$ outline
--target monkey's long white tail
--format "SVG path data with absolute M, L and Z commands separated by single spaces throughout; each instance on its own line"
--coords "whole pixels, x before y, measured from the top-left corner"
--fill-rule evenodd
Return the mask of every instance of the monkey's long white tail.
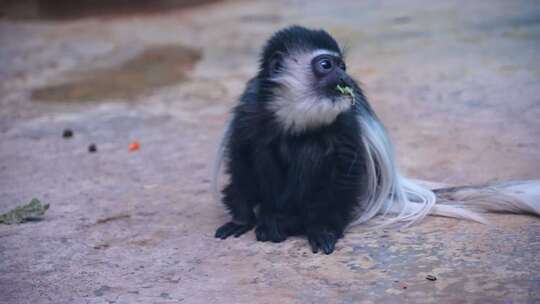
M 436 189 L 437 202 L 430 214 L 469 219 L 478 221 L 478 213 L 487 213 L 485 212 L 503 213 L 530 214 L 540 216 L 540 180 L 528 180 L 526 181 L 513 181 L 496 183 L 482 186 L 467 186 Z
M 472 220 L 479 222 L 486 222 L 480 213 L 490 212 L 531 214 L 540 216 L 540 180 L 506 182 L 483 186 L 448 187 L 433 190 L 429 187 L 410 179 L 403 177 L 399 172 L 395 163 L 393 148 L 385 129 L 381 123 L 373 113 L 360 109 L 360 115 L 358 120 L 362 128 L 361 140 L 364 144 L 367 164 L 367 187 L 365 196 L 359 198 L 360 203 L 357 218 L 352 225 L 365 223 L 369 221 L 379 225 L 390 225 L 399 223 L 409 225 L 419 221 L 428 215 L 435 215 Z
M 496 183 L 480 186 L 443 187 L 443 188 L 436 187 L 433 191 L 436 197 L 436 202 L 427 214 L 448 217 L 466 219 L 483 223 L 487 223 L 480 213 L 504 213 L 527 214 L 540 216 L 540 180 L 528 180 L 526 181 L 513 181 Z M 408 206 L 408 212 L 415 214 L 422 211 L 423 205 L 415 202 L 411 202 Z M 400 210 L 394 210 L 396 213 Z

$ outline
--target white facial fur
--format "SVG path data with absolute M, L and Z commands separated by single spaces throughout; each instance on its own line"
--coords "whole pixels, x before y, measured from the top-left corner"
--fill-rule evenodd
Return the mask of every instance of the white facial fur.
M 298 52 L 288 55 L 283 62 L 284 68 L 282 72 L 272 80 L 280 84 L 275 93 L 275 98 L 269 104 L 269 109 L 274 112 L 281 125 L 288 131 L 294 133 L 299 133 L 308 129 L 330 124 L 335 120 L 340 113 L 348 110 L 351 106 L 351 101 L 349 97 L 344 96 L 333 100 L 327 97 L 318 95 L 313 89 L 315 80 L 311 66 L 312 59 L 322 54 L 339 55 L 334 52 L 326 50 L 318 50 L 310 53 L 304 52 Z

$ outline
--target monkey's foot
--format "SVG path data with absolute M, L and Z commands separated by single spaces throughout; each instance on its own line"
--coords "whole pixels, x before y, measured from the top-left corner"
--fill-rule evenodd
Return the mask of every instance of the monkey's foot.
M 228 222 L 217 229 L 215 235 L 216 238 L 225 239 L 230 236 L 234 234 L 234 237 L 238 237 L 252 229 L 255 226 L 252 224 L 239 224 L 232 222 Z
M 338 238 L 335 233 L 325 230 L 319 230 L 317 231 L 313 231 L 308 233 L 308 240 L 311 247 L 313 253 L 318 253 L 319 249 L 326 254 L 330 254 L 334 251 L 336 242 L 337 242 Z
M 263 242 L 267 241 L 276 242 L 281 242 L 287 239 L 287 235 L 282 226 L 275 217 L 266 217 L 260 220 L 255 230 L 257 240 Z

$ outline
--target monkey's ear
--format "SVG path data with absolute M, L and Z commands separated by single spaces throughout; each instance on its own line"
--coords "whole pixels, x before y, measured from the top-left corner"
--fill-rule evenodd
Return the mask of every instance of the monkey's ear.
M 272 57 L 270 61 L 269 67 L 271 75 L 279 73 L 283 68 L 283 64 L 284 54 L 281 52 L 276 52 Z

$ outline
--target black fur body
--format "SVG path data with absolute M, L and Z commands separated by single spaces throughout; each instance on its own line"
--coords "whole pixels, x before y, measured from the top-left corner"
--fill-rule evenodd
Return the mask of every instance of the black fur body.
M 226 148 L 228 154 L 226 167 L 231 179 L 230 184 L 225 187 L 223 201 L 228 208 L 236 224 L 228 224 L 227 228 L 219 231 L 218 236 L 225 237 L 231 233 L 246 232 L 256 225 L 256 236 L 259 241 L 281 242 L 291 235 L 306 234 L 311 243 L 315 242 L 323 251 L 330 253 L 337 238 L 341 237 L 357 203 L 362 185 L 363 159 L 359 152 L 359 127 L 353 110 L 339 116 L 335 122 L 330 125 L 300 134 L 288 134 L 282 131 L 276 123 L 272 114 L 266 111 L 258 93 L 259 82 L 255 79 L 250 84 L 240 103 L 235 109 L 230 138 Z M 259 206 L 258 216 L 253 210 Z
M 264 241 L 280 242 L 293 235 L 306 235 L 314 252 L 320 250 L 327 254 L 332 252 L 337 239 L 341 238 L 346 227 L 351 221 L 365 182 L 365 164 L 358 120 L 359 111 L 372 112 L 359 87 L 352 79 L 346 78 L 347 84 L 354 88 L 356 97 L 354 106 L 338 115 L 332 123 L 300 132 L 292 133 L 282 127 L 274 113 L 268 109 L 268 104 L 273 102 L 276 83 L 271 82 L 268 67 L 273 64 L 269 59 L 276 53 L 281 54 L 283 37 L 273 37 L 265 49 L 259 74 L 249 82 L 245 91 L 233 112 L 233 117 L 225 146 L 225 167 L 231 182 L 223 189 L 223 201 L 234 219 L 216 230 L 216 238 L 226 238 L 231 235 L 239 236 L 255 227 L 257 240 Z M 292 30 L 291 37 L 298 40 L 298 35 L 311 34 L 305 40 L 314 44 L 309 47 L 329 49 L 341 54 L 335 42 L 326 32 L 297 29 L 299 33 Z

